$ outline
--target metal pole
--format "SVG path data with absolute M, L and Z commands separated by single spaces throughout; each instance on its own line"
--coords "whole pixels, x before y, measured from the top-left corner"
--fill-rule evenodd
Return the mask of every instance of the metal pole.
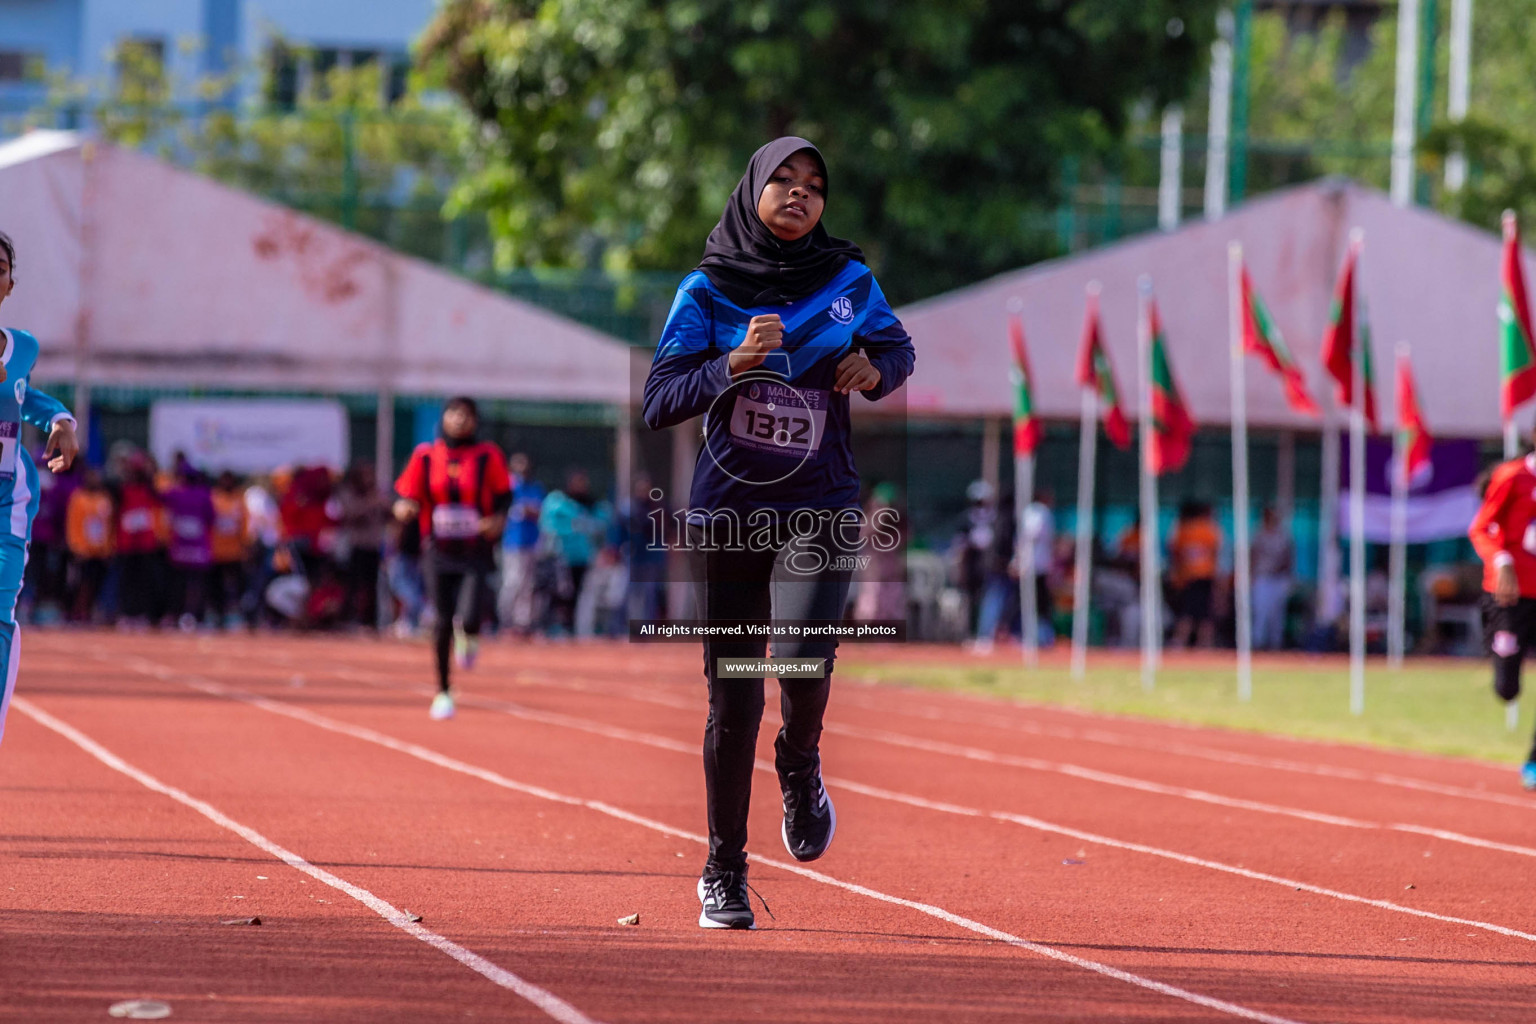
M 1034 456 L 1015 454 L 1017 539 L 1016 543 L 1020 568 L 1019 581 L 1024 664 L 1029 668 L 1038 664 L 1039 637 L 1038 612 L 1035 587 L 1036 565 L 1034 554 L 1035 545 L 1027 533 L 1028 511 L 1034 495 Z
M 1397 21 L 1397 58 L 1391 164 L 1390 192 L 1392 203 L 1404 208 L 1412 203 L 1413 167 L 1413 153 L 1415 130 L 1415 99 L 1417 83 L 1418 43 L 1420 13 L 1419 0 L 1399 0 Z
M 1204 205 L 1204 215 L 1207 220 L 1219 220 L 1226 208 L 1228 182 L 1228 153 L 1232 80 L 1232 41 L 1234 26 L 1232 13 L 1225 9 L 1218 13 L 1218 37 L 1212 45 L 1208 137 Z
M 1327 398 L 1321 446 L 1318 575 L 1318 597 L 1315 611 L 1317 625 L 1328 625 L 1335 622 L 1340 610 L 1339 493 L 1340 484 L 1341 440 L 1335 409 L 1331 398 Z
M 1473 14 L 1473 0 L 1451 0 L 1451 15 L 1448 82 L 1448 118 L 1453 124 L 1462 121 L 1468 113 L 1470 80 L 1471 37 Z M 1458 147 L 1448 155 L 1445 172 L 1445 185 L 1450 192 L 1458 191 L 1466 184 L 1467 164 L 1465 153 Z
M 1159 226 L 1161 230 L 1171 231 L 1179 225 L 1182 213 L 1182 139 L 1184 119 L 1182 105 L 1174 104 L 1164 110 L 1161 129 L 1159 200 Z
M 1399 407 L 1397 412 L 1399 429 L 1394 432 L 1393 460 L 1391 472 L 1391 512 L 1388 659 L 1391 668 L 1401 668 L 1405 653 L 1406 553 L 1406 505 L 1409 473 L 1402 424 L 1402 411 Z M 1410 359 L 1408 342 L 1400 341 L 1396 347 L 1397 373 L 1400 382 Z
M 1243 337 L 1242 291 L 1241 287 L 1242 249 L 1238 242 L 1229 244 L 1229 318 L 1232 427 L 1231 436 L 1234 501 L 1234 600 L 1238 695 L 1240 700 L 1249 701 L 1252 695 L 1252 635 L 1250 546 L 1249 535 L 1249 477 Z
M 1152 414 L 1151 344 L 1149 314 L 1152 280 L 1144 275 L 1138 280 L 1138 365 L 1140 377 L 1139 462 L 1140 477 L 1142 605 L 1142 686 L 1149 691 L 1154 688 L 1161 635 L 1156 482 L 1151 470 L 1151 451 L 1153 431 Z
M 1365 420 L 1366 383 L 1365 379 L 1367 332 L 1361 329 L 1366 314 L 1359 299 L 1357 283 L 1355 336 L 1352 340 L 1352 394 L 1350 450 L 1350 538 L 1350 711 L 1359 716 L 1364 711 L 1366 599 L 1365 514 L 1366 479 Z M 1359 228 L 1352 232 L 1352 243 L 1360 237 Z
M 1085 677 L 1091 594 L 1091 576 L 1093 537 L 1093 513 L 1097 435 L 1097 394 L 1092 388 L 1081 388 L 1078 486 L 1071 665 L 1072 677 L 1078 681 Z

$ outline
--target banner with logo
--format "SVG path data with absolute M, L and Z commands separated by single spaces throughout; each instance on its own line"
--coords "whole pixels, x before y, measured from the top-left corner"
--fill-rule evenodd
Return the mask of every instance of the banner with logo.
M 350 452 L 349 425 L 345 409 L 338 401 L 313 399 L 231 399 L 179 400 L 154 401 L 150 417 L 150 449 L 161 465 L 171 466 L 177 452 L 183 452 L 196 467 L 209 472 L 228 470 L 243 474 L 266 473 L 283 466 L 326 466 L 337 470 L 345 467 Z
M 1474 485 L 1481 468 L 1479 441 L 1471 440 L 1435 440 L 1430 459 L 1411 480 L 1407 501 L 1407 543 L 1422 543 L 1464 537 L 1481 502 Z M 1366 510 L 1365 535 L 1368 543 L 1390 543 L 1393 444 L 1390 438 L 1368 437 L 1366 455 Z M 1341 459 L 1341 496 L 1339 506 L 1339 528 L 1341 536 L 1349 536 L 1349 458 Z

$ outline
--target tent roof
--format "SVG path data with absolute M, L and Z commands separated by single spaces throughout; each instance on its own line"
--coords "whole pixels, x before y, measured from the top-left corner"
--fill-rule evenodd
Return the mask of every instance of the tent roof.
M 1128 413 L 1138 409 L 1136 362 L 1137 277 L 1152 275 L 1174 372 L 1199 424 L 1230 423 L 1227 243 L 1240 241 L 1256 287 L 1324 408 L 1333 395 L 1318 358 L 1335 280 L 1352 227 L 1365 231 L 1358 286 L 1368 305 L 1378 405 L 1384 421 L 1395 412 L 1391 370 L 1395 344 L 1409 341 L 1424 414 L 1431 430 L 1440 436 L 1495 436 L 1500 433 L 1497 301 L 1500 289 L 1500 241 L 1496 236 L 1424 209 L 1394 207 L 1383 193 L 1331 178 L 1267 195 L 1245 204 L 1220 222 L 1191 224 L 1172 232 L 1141 237 L 1002 275 L 904 308 L 899 313 L 919 348 L 916 371 L 908 383 L 908 408 L 915 413 L 1006 416 L 1013 410 L 1005 325 L 1012 300 L 1017 300 L 1028 340 L 1036 407 L 1047 418 L 1076 418 L 1081 406 L 1074 375 L 1088 282 L 1101 282 L 1101 323 Z M 1256 425 L 1317 429 L 1318 421 L 1289 411 L 1276 377 L 1249 358 L 1247 396 L 1249 417 Z
M 82 367 L 96 383 L 350 392 L 466 393 L 495 398 L 621 403 L 630 400 L 630 353 L 621 341 L 396 252 L 345 230 L 133 152 L 62 132 L 34 132 L 0 146 L 0 196 L 4 197 L 3 225 L 17 246 L 17 287 L 3 309 L 3 321 L 36 333 L 44 349 L 36 374 L 41 379 L 78 379 Z

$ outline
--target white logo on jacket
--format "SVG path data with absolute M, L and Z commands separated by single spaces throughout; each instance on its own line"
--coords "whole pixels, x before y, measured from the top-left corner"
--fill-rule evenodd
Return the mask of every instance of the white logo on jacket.
M 16 380 L 14 387 L 14 393 L 16 401 L 19 407 L 23 403 L 27 389 L 26 378 L 20 378 Z
M 832 319 L 838 323 L 846 325 L 852 322 L 855 314 L 853 304 L 848 297 L 844 296 L 836 299 L 830 306 L 829 313 Z

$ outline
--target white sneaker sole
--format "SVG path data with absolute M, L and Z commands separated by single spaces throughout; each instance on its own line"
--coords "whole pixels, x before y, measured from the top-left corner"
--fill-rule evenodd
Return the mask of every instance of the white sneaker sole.
M 715 921 L 709 918 L 703 909 L 701 909 L 699 924 L 700 928 L 726 930 L 756 930 L 755 920 L 744 928 L 740 928 L 732 925 Z M 705 900 L 704 879 L 700 877 L 696 886 L 696 892 L 702 908 Z
M 835 836 L 837 819 L 834 805 L 828 793 L 827 798 L 827 806 L 831 822 L 826 842 L 819 853 L 812 857 L 802 858 L 796 854 L 791 846 L 787 832 L 788 818 L 781 819 L 781 838 L 787 852 L 799 862 L 808 863 L 818 859 L 825 854 L 830 847 Z

